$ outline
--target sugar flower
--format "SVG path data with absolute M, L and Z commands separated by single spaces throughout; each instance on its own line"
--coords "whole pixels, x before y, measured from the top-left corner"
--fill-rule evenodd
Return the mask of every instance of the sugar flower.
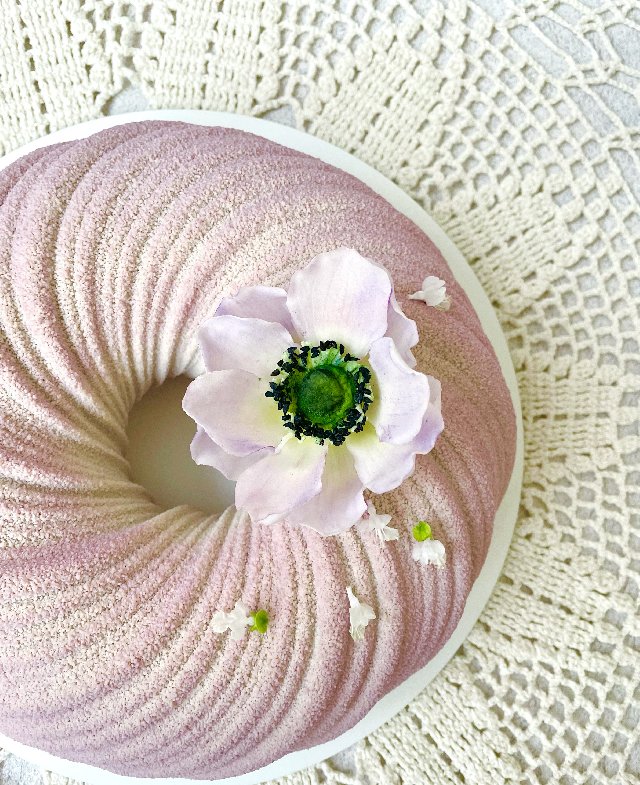
M 351 587 L 347 587 L 346 591 L 349 601 L 350 608 L 349 612 L 350 616 L 350 634 L 354 640 L 363 640 L 366 627 L 370 620 L 376 619 L 376 614 L 368 604 L 362 603 L 354 595 Z
M 429 524 L 424 521 L 420 521 L 413 529 L 413 536 L 415 541 L 412 548 L 412 556 L 414 560 L 423 565 L 434 565 L 439 568 L 445 567 L 446 559 L 446 552 L 443 544 L 439 541 L 434 539 Z
M 451 303 L 451 299 L 446 293 L 446 285 L 445 281 L 435 276 L 427 276 L 422 283 L 422 289 L 414 293 L 409 295 L 409 299 L 422 300 L 428 305 L 444 311 L 449 310 Z
M 381 541 L 387 541 L 397 540 L 399 537 L 399 532 L 394 528 L 388 525 L 391 520 L 392 516 L 387 514 L 378 514 L 373 504 L 369 501 L 367 504 L 367 510 L 359 523 L 361 528 L 374 531 Z
M 317 256 L 293 276 L 287 290 L 263 286 L 248 287 L 222 300 L 214 315 L 200 326 L 199 340 L 206 371 L 189 384 L 182 406 L 198 425 L 190 450 L 195 463 L 211 465 L 236 482 L 235 506 L 246 511 L 254 523 L 306 525 L 325 535 L 341 533 L 356 523 L 366 510 L 363 490 L 381 494 L 398 486 L 413 472 L 417 454 L 429 453 L 442 429 L 440 382 L 416 370 L 411 348 L 419 341 L 416 326 L 399 308 L 387 270 L 353 250 L 343 248 Z
M 412 548 L 412 556 L 414 560 L 424 565 L 434 565 L 439 568 L 444 567 L 446 562 L 446 554 L 444 546 L 439 540 L 431 539 L 420 542 L 415 542 Z
M 248 626 L 252 625 L 252 618 L 249 610 L 242 601 L 238 600 L 231 612 L 218 611 L 213 615 L 211 625 L 214 632 L 221 633 L 230 630 L 232 639 L 237 640 L 242 638 Z
M 232 640 L 240 640 L 244 635 L 248 627 L 250 631 L 256 630 L 261 633 L 266 632 L 269 620 L 268 613 L 264 610 L 259 610 L 255 613 L 251 613 L 244 603 L 238 599 L 232 611 L 228 612 L 222 611 L 217 611 L 213 616 L 211 622 L 211 627 L 215 633 L 222 633 L 230 629 Z

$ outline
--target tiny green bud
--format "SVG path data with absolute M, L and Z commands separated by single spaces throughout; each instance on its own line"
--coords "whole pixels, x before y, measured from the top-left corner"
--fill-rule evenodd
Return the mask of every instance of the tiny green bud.
M 259 609 L 253 616 L 253 625 L 249 628 L 251 632 L 252 631 L 257 631 L 263 635 L 267 630 L 269 622 L 269 617 L 267 611 L 263 609 Z
M 412 529 L 413 536 L 416 541 L 421 542 L 431 538 L 432 534 L 430 525 L 425 521 L 419 521 L 417 525 Z

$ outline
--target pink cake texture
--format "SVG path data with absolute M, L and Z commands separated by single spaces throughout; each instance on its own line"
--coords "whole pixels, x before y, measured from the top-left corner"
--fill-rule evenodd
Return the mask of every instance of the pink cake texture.
M 55 145 L 23 157 L 0 174 L 0 732 L 33 747 L 125 775 L 214 779 L 252 771 L 290 752 L 326 741 L 355 725 L 382 696 L 426 664 L 451 636 L 487 553 L 495 513 L 509 480 L 514 459 L 515 421 L 510 398 L 493 351 L 468 300 L 430 239 L 357 179 L 311 157 L 239 131 L 162 122 L 121 125 L 83 140 Z M 347 245 L 388 267 L 403 311 L 418 324 L 417 368 L 441 380 L 445 430 L 431 453 L 418 457 L 415 473 L 395 491 L 376 497 L 377 511 L 391 513 L 401 539 L 386 544 L 358 528 L 325 539 L 309 528 L 254 525 L 233 507 L 217 518 L 187 505 L 163 510 L 130 477 L 125 454 L 127 415 L 135 401 L 168 377 L 203 373 L 196 332 L 224 295 L 258 283 L 286 287 L 293 272 L 318 253 Z M 269 631 L 235 640 L 211 630 L 211 617 L 242 599 L 249 607 L 269 610 Z M 447 551 L 446 568 L 424 567 L 411 558 L 411 530 L 419 518 L 428 520 Z M 445 279 L 454 305 L 447 314 L 407 298 L 429 273 Z M 350 637 L 346 585 L 377 612 L 361 642 Z

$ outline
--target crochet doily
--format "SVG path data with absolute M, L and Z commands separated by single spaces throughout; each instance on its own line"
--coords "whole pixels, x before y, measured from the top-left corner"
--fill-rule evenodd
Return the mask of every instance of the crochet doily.
M 520 385 L 526 442 L 524 486 L 519 521 L 502 576 L 479 622 L 448 666 L 407 709 L 339 758 L 280 781 L 284 785 L 419 785 L 423 783 L 626 784 L 640 780 L 640 627 L 638 605 L 640 570 L 640 441 L 638 419 L 640 399 L 640 9 L 634 0 L 529 0 L 448 0 L 164 0 L 0 0 L 0 154 L 61 127 L 129 108 L 207 108 L 263 116 L 290 123 L 350 151 L 399 184 L 443 226 L 472 265 L 492 301 L 509 342 Z M 60 780 L 6 755 L 0 773 L 2 784 Z

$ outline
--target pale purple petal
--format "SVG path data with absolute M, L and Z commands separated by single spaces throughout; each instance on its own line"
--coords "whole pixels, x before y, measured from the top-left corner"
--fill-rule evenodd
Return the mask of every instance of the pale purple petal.
M 199 330 L 199 342 L 205 366 L 208 371 L 235 369 L 243 370 L 261 377 L 269 376 L 284 353 L 294 342 L 288 331 L 279 323 L 265 321 L 261 319 L 224 315 L 212 317 L 203 322 Z
M 279 452 L 268 455 L 245 471 L 238 480 L 236 487 L 236 507 L 247 511 L 254 523 L 272 523 L 280 519 L 295 507 L 303 504 L 320 492 L 322 485 L 322 476 L 327 448 L 318 444 L 313 438 L 298 439 L 293 437 L 284 444 Z
M 427 376 L 430 395 L 429 403 L 419 433 L 408 444 L 394 444 L 380 441 L 373 427 L 369 423 L 361 433 L 350 435 L 345 443 L 353 458 L 356 471 L 364 486 L 375 493 L 384 493 L 397 487 L 414 472 L 416 454 L 426 454 L 432 450 L 438 437 L 444 428 L 444 424 L 441 412 L 441 383 L 431 376 Z
M 264 395 L 269 385 L 252 374 L 239 370 L 223 370 L 204 373 L 192 381 L 185 392 L 182 404 L 184 411 L 203 427 L 210 437 L 226 451 L 238 456 L 245 456 L 264 447 L 276 447 L 287 432 L 285 428 L 275 402 Z
M 196 433 L 190 445 L 191 456 L 196 464 L 211 466 L 221 472 L 227 479 L 236 480 L 242 472 L 273 450 L 269 446 L 245 456 L 236 456 L 228 453 L 211 439 L 202 426 L 198 425 Z
M 287 292 L 281 288 L 258 285 L 256 286 L 242 288 L 236 295 L 223 298 L 217 308 L 216 315 L 231 315 L 239 317 L 262 319 L 266 321 L 279 323 L 295 338 L 293 324 L 287 306 Z
M 440 381 L 429 375 L 427 375 L 430 396 L 428 405 L 421 428 L 417 436 L 411 442 L 416 452 L 425 454 L 433 448 L 438 437 L 444 428 L 444 423 L 441 411 L 441 385 Z
M 374 403 L 370 409 L 369 418 L 382 441 L 398 444 L 406 443 L 415 437 L 420 429 L 429 401 L 429 384 L 426 376 L 410 368 L 400 356 L 392 339 L 388 337 L 382 337 L 372 344 L 368 359 L 374 375 Z
M 419 342 L 419 336 L 415 322 L 407 317 L 400 307 L 397 300 L 392 282 L 391 294 L 388 306 L 387 318 L 388 326 L 385 334 L 393 339 L 400 355 L 411 368 L 416 367 L 416 361 L 410 349 Z M 384 270 L 390 276 L 385 266 L 374 260 L 370 259 L 368 261 Z
M 360 358 L 366 355 L 373 341 L 385 334 L 387 327 L 387 317 L 391 286 L 390 278 L 383 268 L 368 261 L 353 249 L 343 248 L 314 257 L 307 267 L 293 274 L 289 288 L 287 303 L 295 327 L 303 340 L 310 342 L 333 340 L 343 344 L 349 352 Z
M 386 442 L 381 442 L 372 426 L 367 425 L 361 433 L 350 435 L 345 443 L 353 458 L 356 471 L 364 486 L 377 494 L 386 492 L 399 486 L 414 471 L 416 452 L 412 443 L 401 445 L 397 445 Z
M 308 502 L 292 510 L 285 518 L 287 523 L 309 526 L 323 535 L 331 535 L 341 533 L 359 521 L 367 507 L 363 494 L 363 485 L 355 470 L 351 454 L 342 447 L 329 446 L 322 479 L 322 490 Z
M 411 347 L 415 346 L 419 340 L 419 336 L 415 322 L 407 317 L 400 307 L 393 291 L 392 292 L 388 308 L 388 323 L 386 335 L 392 338 L 400 355 L 410 368 L 415 368 L 416 362 L 414 355 L 411 351 Z

